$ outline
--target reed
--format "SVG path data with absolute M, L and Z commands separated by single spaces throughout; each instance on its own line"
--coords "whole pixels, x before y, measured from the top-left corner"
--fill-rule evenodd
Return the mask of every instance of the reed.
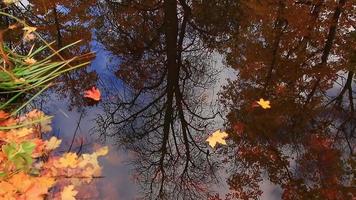
M 91 53 L 72 57 L 73 58 L 66 59 L 61 56 L 62 52 L 71 47 L 78 44 L 80 41 L 75 42 L 64 47 L 56 51 L 52 46 L 54 42 L 49 43 L 43 39 L 39 33 L 35 31 L 37 28 L 27 25 L 25 21 L 19 19 L 7 13 L 0 12 L 0 14 L 8 17 L 17 22 L 13 25 L 4 30 L 1 30 L 1 34 L 19 27 L 24 30 L 22 41 L 24 41 L 30 34 L 40 41 L 40 45 L 32 45 L 29 51 L 26 55 L 22 55 L 16 51 L 21 43 L 10 49 L 5 41 L 0 41 L 0 54 L 0 95 L 5 95 L 8 97 L 5 101 L 0 103 L 0 110 L 4 110 L 10 106 L 16 99 L 25 94 L 33 94 L 25 103 L 18 105 L 13 109 L 12 114 L 15 114 L 24 107 L 31 101 L 53 84 L 54 79 L 67 72 L 84 66 L 91 62 L 79 62 L 84 58 L 92 55 Z M 34 58 L 42 58 L 38 60 Z M 43 55 L 47 55 L 44 58 Z

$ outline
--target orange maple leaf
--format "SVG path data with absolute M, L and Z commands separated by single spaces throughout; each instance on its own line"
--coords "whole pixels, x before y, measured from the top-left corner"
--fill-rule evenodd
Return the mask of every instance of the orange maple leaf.
M 93 86 L 91 89 L 85 91 L 84 93 L 84 97 L 92 99 L 96 101 L 99 101 L 101 97 L 101 93 L 100 92 L 97 88 Z
M 35 183 L 31 185 L 31 186 L 25 193 L 25 199 L 37 200 L 41 200 L 45 199 L 44 197 L 48 192 L 48 191 L 55 183 L 55 179 L 50 177 L 44 176 L 42 177 L 38 177 L 34 179 L 35 181 Z

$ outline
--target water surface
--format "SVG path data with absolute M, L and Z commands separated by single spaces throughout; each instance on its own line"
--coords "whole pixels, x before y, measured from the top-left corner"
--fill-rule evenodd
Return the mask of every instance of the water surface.
M 98 144 L 109 145 L 111 152 L 107 158 L 102 160 L 104 178 L 95 181 L 95 188 L 83 195 L 83 199 L 309 199 L 356 199 L 354 174 L 356 121 L 355 110 L 355 79 L 356 61 L 355 2 L 351 0 L 328 1 L 318 0 L 313 1 L 273 0 L 260 1 L 214 0 L 142 0 L 132 1 L 30 0 L 24 3 L 11 6 L 7 11 L 23 17 L 49 41 L 54 41 L 58 49 L 74 41 L 83 40 L 79 45 L 64 53 L 65 58 L 95 51 L 95 55 L 90 65 L 59 78 L 56 85 L 31 105 L 41 109 L 54 116 L 54 133 L 66 141 L 62 148 L 85 151 Z M 205 139 L 219 128 L 230 134 L 226 145 L 219 145 L 215 148 L 209 147 Z M 83 91 L 96 85 L 102 92 L 102 99 L 98 104 L 82 97 Z M 271 109 L 264 109 L 255 104 L 261 97 L 271 102 Z

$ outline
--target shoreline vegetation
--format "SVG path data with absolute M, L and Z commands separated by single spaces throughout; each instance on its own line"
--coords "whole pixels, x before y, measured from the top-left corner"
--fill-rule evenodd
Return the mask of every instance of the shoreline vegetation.
M 41 37 L 34 27 L 28 25 L 23 21 L 7 13 L 0 12 L 1 17 L 7 17 L 15 23 L 0 31 L 0 93 L 1 97 L 0 110 L 0 199 L 29 199 L 33 200 L 42 199 L 58 199 L 73 200 L 77 195 L 81 185 L 89 183 L 95 178 L 102 178 L 98 158 L 108 153 L 108 147 L 97 148 L 93 154 L 68 152 L 61 154 L 55 151 L 60 145 L 62 141 L 55 136 L 51 137 L 44 135 L 51 131 L 51 116 L 46 116 L 42 111 L 34 110 L 20 115 L 21 111 L 30 102 L 51 86 L 56 78 L 65 73 L 90 64 L 82 59 L 90 57 L 91 53 L 65 59 L 61 54 L 65 50 L 79 43 L 79 40 L 56 51 L 52 46 L 55 42 L 48 42 Z M 22 30 L 22 38 L 14 44 L 9 45 L 3 38 L 6 32 Z M 28 46 L 28 53 L 24 55 L 19 53 L 20 46 Z

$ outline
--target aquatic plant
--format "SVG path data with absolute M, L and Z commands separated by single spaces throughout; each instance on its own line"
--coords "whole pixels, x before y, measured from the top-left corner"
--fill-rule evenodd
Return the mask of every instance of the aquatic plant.
M 67 72 L 89 64 L 89 62 L 80 62 L 80 60 L 91 55 L 91 53 L 72 57 L 73 58 L 65 59 L 61 54 L 62 52 L 71 47 L 79 43 L 79 41 L 69 44 L 56 51 L 52 46 L 54 42 L 49 43 L 42 38 L 40 34 L 36 32 L 36 28 L 28 25 L 23 21 L 9 14 L 0 11 L 0 15 L 6 16 L 16 21 L 16 22 L 5 29 L 0 31 L 0 94 L 7 95 L 5 102 L 0 102 L 0 109 L 5 109 L 11 105 L 18 97 L 28 93 L 33 94 L 31 98 L 21 105 L 17 105 L 12 114 L 14 114 L 24 107 L 52 84 L 54 79 Z M 18 28 L 22 28 L 23 32 L 22 41 L 11 48 L 7 45 L 6 41 L 2 40 L 4 33 L 18 29 Z M 33 40 L 39 40 L 40 46 L 33 44 L 27 54 L 25 55 L 18 53 L 19 46 L 24 43 L 27 44 Z M 43 56 L 46 52 L 46 56 Z

